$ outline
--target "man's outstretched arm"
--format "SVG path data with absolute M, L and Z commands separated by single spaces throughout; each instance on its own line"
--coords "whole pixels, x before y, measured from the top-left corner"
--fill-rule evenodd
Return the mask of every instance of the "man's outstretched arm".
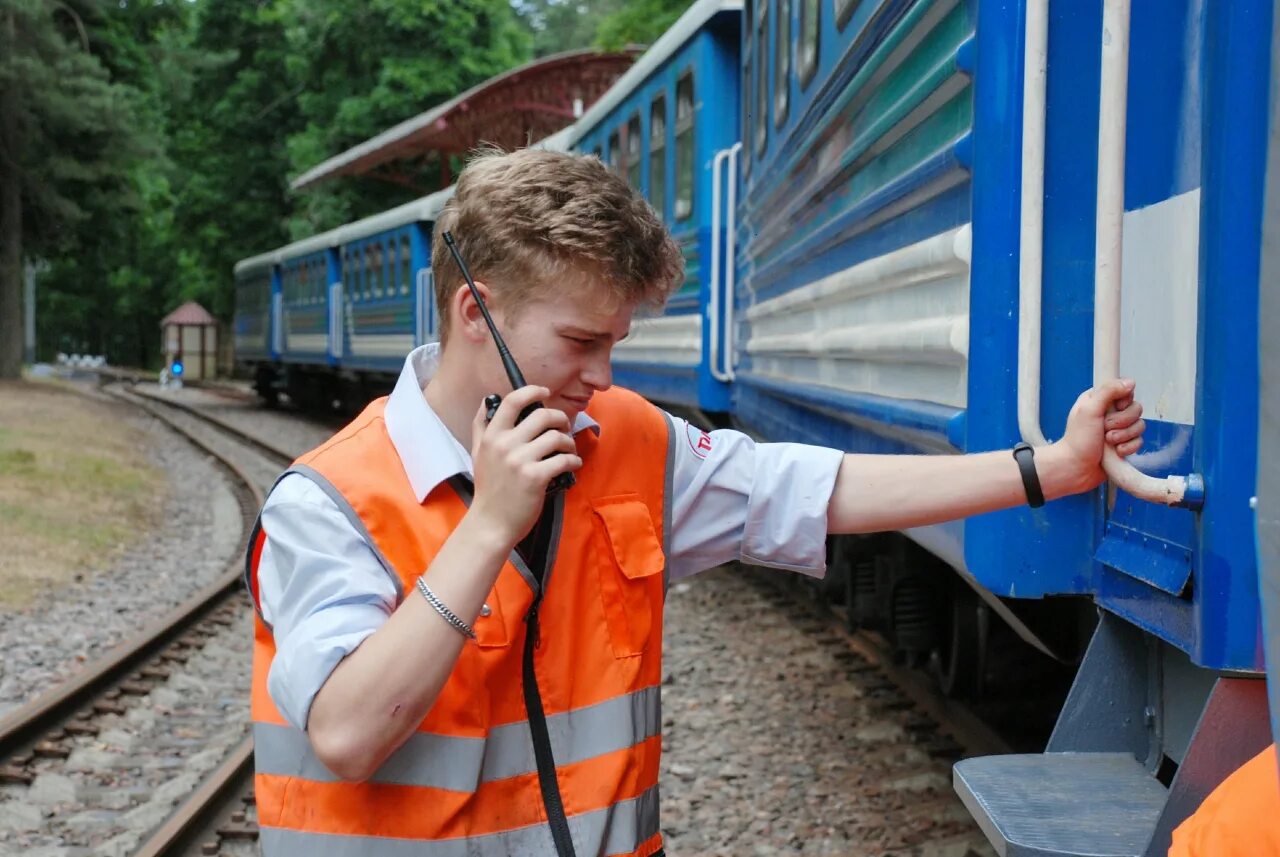
M 1020 505 L 1028 502 L 1018 466 L 1009 450 L 965 455 L 845 455 L 828 506 L 828 530 L 832 533 L 859 533 L 896 530 L 926 525 Z M 1145 425 L 1141 405 L 1134 401 L 1132 380 L 1116 380 L 1082 393 L 1069 414 L 1065 436 L 1049 446 L 1036 448 L 1034 462 L 1046 501 L 1095 488 L 1105 478 L 1101 466 L 1104 444 L 1112 444 L 1123 457 L 1139 450 Z

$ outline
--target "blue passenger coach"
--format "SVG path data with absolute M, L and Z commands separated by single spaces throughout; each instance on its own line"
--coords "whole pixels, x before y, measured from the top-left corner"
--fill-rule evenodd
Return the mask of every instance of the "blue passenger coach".
M 236 336 L 237 362 L 254 377 L 257 392 L 269 402 L 282 392 L 307 409 L 356 409 L 391 388 L 410 350 L 438 338 L 438 318 L 430 267 L 431 239 L 435 221 L 454 190 L 449 187 L 400 206 L 240 262 L 235 267 L 237 295 Z M 534 147 L 565 151 L 568 128 L 537 143 Z
M 1258 462 L 1258 274 L 1272 24 L 1270 1 L 1146 0 L 1048 4 L 1031 0 L 1016 7 L 980 5 L 977 42 L 969 403 L 963 433 L 972 450 L 1060 436 L 1068 408 L 1080 388 L 1118 373 L 1136 378 L 1149 427 L 1134 479 L 1117 472 L 1106 490 L 1052 504 L 975 519 L 964 527 L 966 564 L 985 587 L 1007 596 L 1091 594 L 1101 618 L 1045 754 L 967 760 L 956 766 L 956 788 L 1002 854 L 1166 854 L 1172 830 L 1225 774 L 1262 748 L 1269 736 L 1251 501 Z M 1000 104 L 983 100 L 984 87 L 1022 95 Z
M 1087 495 L 906 534 L 961 575 L 992 610 L 1045 652 L 1070 661 L 1094 622 L 1081 606 L 1095 604 L 1100 618 L 1047 754 L 965 762 L 957 768 L 957 787 L 1002 854 L 1157 854 L 1203 788 L 1265 738 L 1259 609 L 1249 510 L 1256 463 L 1258 249 L 1271 20 L 1269 3 L 1186 0 L 984 3 L 961 0 L 762 0 L 745 6 L 740 49 L 743 114 L 733 229 L 733 297 L 726 303 L 732 419 L 761 438 L 812 442 L 860 452 L 971 453 L 1061 437 L 1074 398 L 1091 384 L 1122 373 L 1136 378 L 1149 425 L 1137 472 L 1118 470 L 1108 487 Z M 899 616 L 928 614 L 915 562 L 877 556 L 883 541 L 841 540 L 834 568 L 848 573 L 850 615 L 879 618 L 896 639 L 956 653 L 956 629 L 980 630 L 970 598 L 952 597 L 953 614 L 929 628 L 894 628 Z M 974 674 L 943 676 L 952 687 L 981 681 L 981 640 Z
M 264 322 L 270 326 L 272 349 L 238 348 L 237 360 L 251 368 L 260 394 L 271 400 L 282 390 L 302 406 L 325 408 L 339 401 L 355 408 L 391 384 L 411 348 L 436 338 L 436 316 L 430 276 L 430 244 L 432 224 L 453 190 L 447 189 L 390 210 L 286 246 L 237 265 L 238 292 L 237 347 L 243 323 L 246 338 Z M 278 283 L 269 316 L 259 309 L 270 282 Z
M 661 317 L 639 320 L 630 336 L 615 348 L 614 371 L 616 382 L 661 402 L 700 410 L 714 419 L 729 409 L 729 387 L 717 364 L 728 361 L 725 355 L 726 331 L 717 325 L 716 303 L 723 280 L 717 269 L 723 242 L 724 194 L 713 168 L 719 151 L 736 143 L 739 124 L 736 69 L 741 11 L 741 0 L 698 0 L 574 126 L 568 141 L 575 151 L 597 155 L 644 194 L 681 246 L 686 260 L 686 280 L 668 303 Z
M 234 268 L 236 302 L 233 329 L 235 353 L 238 360 L 248 365 L 268 364 L 279 357 L 279 348 L 273 336 L 273 319 L 275 315 L 276 296 L 279 291 L 275 268 L 276 254 L 272 252 L 241 261 Z

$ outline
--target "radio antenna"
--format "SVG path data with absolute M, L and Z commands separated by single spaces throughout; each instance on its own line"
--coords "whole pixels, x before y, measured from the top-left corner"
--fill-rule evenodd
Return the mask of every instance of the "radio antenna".
M 444 241 L 460 269 L 474 299 L 478 306 L 495 342 L 504 368 L 514 391 L 527 385 L 519 368 L 515 362 L 496 326 L 458 249 L 450 231 L 444 231 L 442 235 Z

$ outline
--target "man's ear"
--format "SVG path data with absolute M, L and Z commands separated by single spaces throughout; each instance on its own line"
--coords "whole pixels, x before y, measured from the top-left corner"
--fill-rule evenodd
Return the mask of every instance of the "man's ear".
M 462 332 L 470 341 L 477 342 L 488 339 L 490 334 L 482 313 L 468 285 L 464 281 L 455 292 L 450 307 L 455 328 Z M 488 307 L 492 302 L 492 293 L 482 281 L 476 280 L 474 285 Z

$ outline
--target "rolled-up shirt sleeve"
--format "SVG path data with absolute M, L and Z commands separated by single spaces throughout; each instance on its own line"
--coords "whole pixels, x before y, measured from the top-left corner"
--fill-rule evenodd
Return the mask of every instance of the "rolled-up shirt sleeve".
M 733 560 L 820 576 L 825 573 L 827 509 L 843 455 L 839 450 L 794 443 L 757 443 L 741 432 L 730 430 L 705 432 L 679 418 L 671 417 L 673 433 L 669 551 L 670 578 L 675 579 Z
M 305 730 L 312 701 L 337 664 L 385 622 L 399 601 L 397 587 L 373 551 L 331 499 L 313 482 L 301 474 L 291 474 L 281 481 L 265 503 L 261 519 L 266 538 L 258 569 L 260 600 L 264 618 L 271 625 L 277 651 L 268 675 L 268 692 L 282 715 L 295 727 Z

